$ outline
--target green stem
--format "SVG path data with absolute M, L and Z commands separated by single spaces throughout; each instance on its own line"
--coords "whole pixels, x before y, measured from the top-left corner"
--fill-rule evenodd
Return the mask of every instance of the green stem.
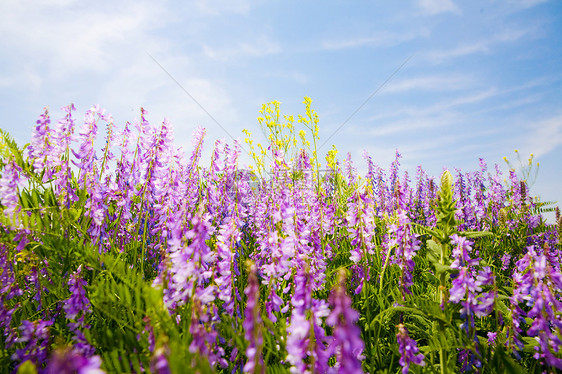
M 383 283 L 383 279 L 385 271 L 389 262 L 390 257 L 390 253 L 392 249 L 392 247 L 390 247 L 387 252 L 385 257 L 385 261 L 383 266 L 381 270 L 380 282 L 379 287 L 379 295 L 383 294 L 382 293 Z
M 444 307 L 445 301 L 444 291 L 446 288 L 446 273 L 444 272 L 440 274 L 439 280 L 440 278 L 439 297 L 440 305 Z M 440 370 L 441 374 L 447 373 L 447 353 L 440 343 L 439 353 L 440 361 Z M 445 261 L 447 248 L 447 244 L 441 244 L 441 256 L 440 261 L 442 265 L 445 265 Z M 445 329 L 442 321 L 439 321 L 439 332 L 441 336 L 445 336 Z
M 447 358 L 446 357 L 446 353 L 443 348 L 440 348 L 439 352 L 440 362 L 440 370 L 441 374 L 447 374 L 446 363 Z M 440 330 L 442 330 L 442 323 L 440 323 Z

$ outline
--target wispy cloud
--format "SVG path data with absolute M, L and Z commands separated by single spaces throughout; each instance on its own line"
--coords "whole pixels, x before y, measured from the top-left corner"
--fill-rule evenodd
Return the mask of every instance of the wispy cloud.
M 398 45 L 415 39 L 427 37 L 431 34 L 428 29 L 419 29 L 414 32 L 396 33 L 384 32 L 369 36 L 363 36 L 346 38 L 334 40 L 327 40 L 321 43 L 323 49 L 328 50 L 334 50 L 364 47 L 382 47 Z
M 432 15 L 436 14 L 453 12 L 451 13 L 460 13 L 460 9 L 450 0 L 418 0 L 417 5 L 421 8 L 424 13 Z
M 438 101 L 431 105 L 417 106 L 412 105 L 408 106 L 402 106 L 399 108 L 389 108 L 385 111 L 370 117 L 368 121 L 373 121 L 388 120 L 394 118 L 402 118 L 406 121 L 417 120 L 421 118 L 427 118 L 432 121 L 437 117 L 443 117 L 447 113 L 456 108 L 465 105 L 474 104 L 494 97 L 501 93 L 497 88 L 492 87 L 485 90 L 472 93 L 465 93 L 449 99 Z M 388 130 L 389 133 L 397 131 Z
M 211 15 L 219 15 L 227 13 L 231 13 L 235 14 L 246 15 L 251 11 L 252 7 L 252 2 L 249 0 L 239 0 L 235 1 L 229 0 L 194 0 L 195 5 L 200 12 Z
M 278 43 L 269 39 L 267 36 L 263 35 L 254 40 L 239 42 L 235 46 L 230 45 L 226 47 L 213 47 L 209 45 L 204 45 L 203 48 L 204 54 L 210 59 L 222 61 L 230 61 L 234 59 L 244 58 L 257 57 L 281 53 L 282 49 Z
M 401 167 L 413 171 L 418 165 L 422 164 L 424 168 L 428 166 L 420 160 L 433 160 L 432 164 L 438 168 L 433 171 L 439 173 L 441 168 L 446 166 L 451 167 L 462 167 L 458 163 L 459 158 L 466 161 L 467 156 L 477 159 L 486 145 L 480 140 L 490 135 L 489 131 L 484 130 L 482 131 L 475 131 L 468 133 L 435 133 L 435 136 L 429 137 L 417 138 L 414 140 L 401 137 L 400 142 L 389 143 L 386 138 L 378 140 L 376 138 L 370 141 L 368 145 L 359 149 L 366 149 L 369 154 L 374 158 L 376 163 L 382 166 L 388 165 L 394 160 L 395 152 L 398 149 L 404 158 L 401 163 Z M 355 159 L 359 159 L 361 155 L 359 153 Z
M 562 114 L 560 114 L 535 122 L 528 123 L 528 133 L 521 139 L 522 143 L 521 150 L 525 153 L 533 153 L 538 158 L 552 152 L 562 145 Z
M 445 101 L 437 104 L 428 110 L 435 111 L 439 111 L 444 109 L 462 105 L 471 104 L 479 102 L 490 98 L 496 96 L 499 92 L 496 88 L 492 87 L 487 90 L 461 97 L 450 100 Z
M 451 49 L 441 50 L 433 50 L 421 55 L 427 60 L 436 63 L 440 63 L 454 58 L 467 56 L 469 55 L 481 53 L 486 53 L 491 52 L 492 48 L 500 44 L 512 42 L 520 40 L 521 38 L 530 33 L 531 29 L 521 29 L 519 30 L 507 30 L 503 32 L 486 39 L 476 41 L 472 43 L 462 44 Z
M 432 92 L 453 91 L 462 90 L 471 86 L 475 83 L 473 78 L 467 75 L 461 74 L 455 75 L 442 75 L 424 76 L 402 79 L 389 83 L 381 93 L 401 93 L 415 91 L 428 91 Z
M 372 128 L 367 130 L 366 131 L 370 136 L 378 137 L 387 136 L 403 133 L 411 134 L 422 130 L 426 130 L 449 126 L 453 123 L 457 122 L 459 119 L 458 115 L 451 113 L 444 113 L 434 116 L 428 116 L 408 117 L 385 123 L 384 125 L 376 125 Z M 361 131 L 365 131 L 363 127 Z

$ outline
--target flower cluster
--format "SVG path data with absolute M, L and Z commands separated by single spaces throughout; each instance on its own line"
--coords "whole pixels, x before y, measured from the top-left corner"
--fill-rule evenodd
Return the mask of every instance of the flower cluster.
M 459 271 L 459 272 L 452 282 L 449 299 L 452 303 L 459 303 L 463 306 L 460 311 L 461 317 L 464 321 L 461 327 L 466 333 L 468 338 L 473 340 L 476 344 L 473 353 L 469 353 L 467 348 L 459 357 L 463 362 L 463 372 L 474 367 L 479 368 L 482 364 L 478 358 L 477 338 L 475 324 L 475 317 L 483 317 L 491 313 L 496 296 L 494 291 L 483 291 L 483 287 L 494 284 L 494 277 L 490 267 L 485 267 L 479 270 L 478 269 L 480 259 L 472 257 L 472 243 L 464 237 L 454 234 L 451 237 L 451 243 L 453 246 L 453 256 L 454 260 L 450 267 Z
M 361 362 L 363 359 L 364 342 L 361 338 L 361 332 L 356 323 L 359 318 L 359 313 L 351 307 L 351 299 L 345 294 L 345 273 L 341 270 L 338 276 L 338 284 L 332 292 L 329 301 L 332 310 L 330 314 L 326 319 L 326 323 L 334 328 L 333 335 L 333 341 L 330 347 L 330 352 L 336 354 L 336 367 L 339 373 L 349 373 L 347 374 L 363 373 Z
M 527 253 L 518 261 L 513 275 L 514 293 L 511 299 L 513 318 L 513 325 L 511 334 L 511 341 L 515 347 L 522 349 L 522 343 L 519 336 L 521 332 L 521 323 L 525 317 L 531 319 L 531 325 L 526 333 L 530 336 L 536 337 L 539 344 L 535 348 L 535 359 L 543 358 L 548 366 L 562 370 L 562 359 L 560 355 L 562 347 L 562 342 L 560 338 L 562 331 L 562 302 L 559 297 L 562 291 L 562 274 L 553 268 L 544 255 L 537 254 L 534 246 L 527 247 Z M 523 302 L 526 307 L 527 311 L 522 308 Z
M 420 353 L 416 341 L 410 338 L 407 330 L 403 324 L 399 324 L 397 327 L 398 329 L 397 338 L 399 345 L 399 351 L 401 355 L 399 363 L 402 367 L 402 373 L 405 374 L 409 373 L 409 368 L 411 364 L 415 364 L 421 366 L 425 366 L 424 355 Z
M 85 293 L 85 287 L 88 283 L 83 279 L 81 278 L 82 266 L 80 265 L 76 271 L 71 275 L 68 283 L 71 296 L 68 300 L 65 301 L 63 308 L 66 314 L 66 319 L 74 321 L 68 324 L 69 328 L 75 335 L 72 339 L 74 342 L 74 351 L 77 353 L 86 357 L 90 357 L 94 355 L 95 349 L 88 342 L 84 334 L 83 330 L 91 328 L 85 322 L 86 315 L 91 312 L 91 305 Z

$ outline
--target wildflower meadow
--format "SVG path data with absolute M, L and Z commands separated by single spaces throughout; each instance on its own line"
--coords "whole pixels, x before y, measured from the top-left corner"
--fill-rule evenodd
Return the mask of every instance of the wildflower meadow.
M 156 125 L 148 122 L 143 108 L 138 119 L 119 127 L 98 105 L 79 116 L 72 104 L 64 108 L 64 117 L 53 121 L 47 109 L 39 116 L 29 144 L 20 146 L 3 130 L 0 135 L 0 373 L 15 373 L 554 373 L 562 371 L 562 316 L 561 225 L 559 209 L 532 196 L 527 181 L 514 170 L 505 172 L 481 159 L 478 171 L 447 170 L 433 177 L 419 166 L 414 176 L 400 170 L 400 153 L 388 168 L 376 164 L 366 152 L 361 161 L 339 156 L 335 146 L 326 155 L 318 152 L 319 119 L 307 97 L 303 116 L 282 115 L 278 101 L 263 105 L 258 123 L 268 142 L 261 144 L 245 129 L 245 143 L 205 142 L 206 131 L 201 127 L 193 133 L 191 149 L 183 151 L 175 147 L 171 124 L 166 120 Z M 254 161 L 252 168 L 240 167 L 239 158 L 246 148 Z M 540 213 L 556 210 L 556 223 L 547 223 Z M 203 146 L 212 148 L 211 161 L 201 160 Z M 366 175 L 356 173 L 359 162 L 366 166 Z

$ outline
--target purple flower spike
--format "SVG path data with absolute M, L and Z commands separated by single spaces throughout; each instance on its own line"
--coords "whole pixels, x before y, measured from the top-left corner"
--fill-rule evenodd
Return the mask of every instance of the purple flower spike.
M 481 268 L 477 273 L 480 258 L 471 258 L 472 246 L 472 242 L 465 238 L 455 234 L 451 236 L 451 243 L 454 247 L 452 253 L 454 260 L 451 267 L 459 270 L 459 274 L 453 279 L 450 294 L 449 301 L 460 304 L 462 306 L 460 314 L 464 321 L 461 326 L 465 331 L 470 340 L 477 342 L 475 326 L 475 316 L 480 317 L 484 317 L 492 312 L 495 301 L 496 295 L 495 291 L 483 292 L 483 286 L 494 285 L 495 279 L 490 267 Z M 478 346 L 473 350 L 463 349 L 459 356 L 459 360 L 462 364 L 463 372 L 469 370 L 480 367 L 481 363 L 478 357 Z
M 529 246 L 526 255 L 516 263 L 516 270 L 513 275 L 514 283 L 514 293 L 511 299 L 513 315 L 512 333 L 508 342 L 511 347 L 521 349 L 522 345 L 518 335 L 522 332 L 521 322 L 525 316 L 532 320 L 531 325 L 527 332 L 528 335 L 537 339 L 538 343 L 534 359 L 543 359 L 546 364 L 553 368 L 562 369 L 562 360 L 559 355 L 562 350 L 562 342 L 560 338 L 562 330 L 562 323 L 560 312 L 562 308 L 562 303 L 558 296 L 562 291 L 561 275 L 548 262 L 545 255 L 538 255 L 533 245 Z M 531 308 L 526 314 L 522 309 L 519 304 L 525 301 L 527 306 Z
M 54 183 L 59 199 L 69 208 L 70 202 L 79 200 L 70 182 L 72 178 L 72 171 L 70 167 L 70 162 L 67 158 L 63 157 L 67 151 L 69 151 L 74 132 L 75 122 L 72 116 L 72 111 L 76 110 L 73 104 L 61 108 L 66 114 L 64 118 L 58 121 L 51 143 L 53 147 L 47 156 L 48 164 L 57 170 L 54 174 Z
M 424 355 L 419 352 L 416 341 L 410 338 L 407 330 L 402 323 L 397 326 L 398 329 L 397 338 L 399 345 L 399 351 L 401 355 L 399 362 L 402 367 L 402 373 L 407 374 L 411 363 L 421 366 L 425 366 Z
M 292 365 L 290 369 L 290 373 L 308 373 L 312 372 L 323 373 L 327 372 L 329 368 L 328 362 L 330 355 L 327 349 L 332 337 L 327 337 L 322 326 L 322 320 L 329 315 L 329 310 L 327 305 L 324 300 L 315 300 L 312 296 L 312 274 L 307 270 L 299 269 L 294 277 L 295 287 L 294 293 L 291 299 L 291 305 L 293 306 L 290 324 L 287 328 L 287 361 Z
M 167 347 L 161 347 L 156 350 L 152 359 L 150 367 L 152 372 L 158 374 L 172 374 L 168 363 L 167 356 L 169 353 Z
M 262 329 L 261 328 L 262 322 L 260 314 L 259 299 L 259 289 L 258 280 L 256 274 L 256 267 L 252 262 L 249 268 L 248 284 L 244 292 L 247 296 L 247 301 L 243 326 L 245 338 L 248 343 L 246 351 L 247 361 L 243 368 L 243 372 L 248 373 L 260 373 L 265 372 L 265 369 L 261 352 L 263 341 Z
M 336 363 L 335 367 L 339 373 L 346 374 L 363 373 L 361 362 L 364 358 L 362 354 L 364 349 L 364 343 L 361 337 L 361 332 L 359 328 L 355 323 L 359 318 L 359 313 L 351 307 L 352 301 L 345 291 L 345 270 L 340 270 L 338 277 L 338 284 L 331 294 L 329 299 L 332 310 L 331 314 L 326 318 L 326 323 L 334 328 L 333 333 L 334 340 L 330 348 L 332 353 L 336 353 Z
M 68 283 L 71 296 L 64 304 L 63 308 L 66 314 L 66 318 L 73 321 L 69 325 L 70 330 L 74 332 L 75 336 L 72 338 L 75 343 L 74 349 L 77 353 L 82 354 L 88 357 L 93 355 L 96 349 L 89 344 L 83 332 L 84 329 L 89 329 L 89 326 L 85 324 L 85 315 L 91 312 L 90 302 L 86 296 L 84 287 L 88 284 L 86 281 L 80 277 L 81 271 L 81 264 L 78 269 L 71 275 Z
M 45 169 L 46 159 L 52 147 L 49 143 L 49 131 L 50 119 L 48 109 L 44 107 L 44 113 L 40 115 L 38 120 L 36 121 L 37 125 L 33 130 L 31 142 L 30 146 L 27 149 L 29 158 L 33 163 L 34 172 L 40 173 Z M 47 172 L 44 177 L 46 181 L 50 176 Z
M 384 244 L 390 246 L 394 245 L 396 246 L 392 262 L 398 265 L 401 270 L 400 283 L 403 298 L 407 294 L 411 294 L 410 287 L 414 284 L 412 275 L 415 265 L 415 263 L 413 259 L 420 247 L 420 242 L 416 234 L 411 231 L 410 220 L 407 215 L 405 210 L 401 209 L 398 213 L 398 225 L 391 225 L 388 236 L 389 240 Z
M 105 372 L 100 369 L 101 364 L 101 360 L 99 356 L 85 357 L 73 350 L 63 350 L 55 352 L 48 361 L 46 369 L 46 374 L 104 374 Z
M 223 307 L 228 314 L 233 314 L 235 303 L 233 295 L 234 286 L 233 285 L 233 281 L 232 270 L 234 266 L 234 251 L 232 250 L 240 238 L 241 234 L 240 234 L 236 225 L 236 222 L 233 218 L 221 226 L 217 239 L 217 252 L 218 256 L 217 267 L 218 277 L 214 280 L 218 287 L 218 298 L 224 302 Z
M 292 364 L 291 372 L 300 372 L 302 373 L 306 371 L 306 366 L 304 362 L 307 352 L 309 343 L 310 323 L 306 317 L 306 312 L 311 306 L 312 300 L 310 290 L 309 274 L 304 274 L 297 274 L 295 277 L 295 290 L 291 302 L 293 309 L 291 317 L 291 322 L 287 329 L 287 353 L 288 351 L 287 361 Z
M 3 214 L 11 220 L 15 226 L 19 226 L 19 221 L 18 214 L 20 210 L 18 192 L 20 183 L 25 182 L 20 180 L 21 168 L 11 159 L 5 166 L 0 178 L 0 202 L 4 207 Z
M 49 327 L 54 323 L 51 321 L 46 321 L 40 320 L 33 322 L 27 320 L 23 320 L 18 328 L 20 331 L 19 337 L 15 338 L 14 342 L 8 341 L 7 345 L 9 349 L 13 343 L 25 343 L 25 347 L 16 350 L 14 354 L 11 357 L 12 360 L 19 362 L 18 367 L 24 362 L 29 360 L 36 365 L 44 363 L 47 358 L 47 351 L 50 335 Z

